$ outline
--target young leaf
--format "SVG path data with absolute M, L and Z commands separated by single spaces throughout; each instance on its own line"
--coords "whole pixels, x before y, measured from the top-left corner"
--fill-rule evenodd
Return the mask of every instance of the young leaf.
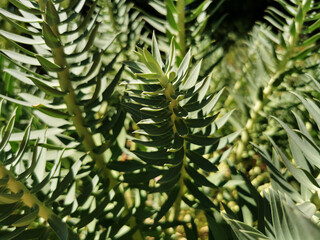
M 175 60 L 175 42 L 173 37 L 171 40 L 169 52 L 169 55 L 166 62 L 165 72 L 166 74 L 167 75 L 171 68 L 174 64 Z
M 180 85 L 179 89 L 183 91 L 183 90 L 187 90 L 194 86 L 195 86 L 196 83 L 199 76 L 201 66 L 202 62 L 202 59 L 196 66 L 186 80 Z
M 150 53 L 147 49 L 144 48 L 143 51 L 143 55 L 146 62 L 146 65 L 152 73 L 156 73 L 160 75 L 161 77 L 163 74 L 163 73 L 159 64 L 158 63 Z
M 191 48 L 186 54 L 181 63 L 178 69 L 177 74 L 177 76 L 176 74 L 178 80 L 180 81 L 182 76 L 183 77 L 186 74 L 189 68 L 191 61 Z M 177 81 L 175 84 L 178 83 Z
M 248 239 L 252 240 L 257 239 L 266 240 L 270 240 L 269 238 L 256 229 L 246 224 L 239 221 L 235 220 L 231 218 L 226 214 L 222 214 L 223 216 L 230 225 L 231 225 L 232 229 L 240 240 L 248 240 Z
M 163 63 L 162 61 L 160 52 L 157 41 L 154 30 L 152 36 L 152 54 L 155 58 L 157 62 L 161 68 L 163 67 Z

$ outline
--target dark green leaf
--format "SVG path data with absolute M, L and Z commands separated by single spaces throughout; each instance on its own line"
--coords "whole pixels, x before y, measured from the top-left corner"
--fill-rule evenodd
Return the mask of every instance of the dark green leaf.
M 155 159 L 153 160 L 164 158 L 170 157 L 168 156 L 172 153 L 162 150 L 154 152 L 152 152 L 133 151 L 132 151 L 136 156 L 148 159 Z
M 143 141 L 135 139 L 133 141 L 138 144 L 145 145 L 143 146 L 155 147 L 159 147 L 169 145 L 171 142 L 173 137 L 170 133 L 170 135 L 165 136 L 167 137 L 163 137 L 153 140 L 147 141 Z
M 106 100 L 110 99 L 111 96 L 121 77 L 121 75 L 123 71 L 125 66 L 123 64 L 122 66 L 115 76 L 111 83 L 108 86 L 102 94 L 104 100 Z
M 9 204 L 14 203 L 20 201 L 20 200 L 24 193 L 25 192 L 21 191 L 17 193 L 4 193 L 0 192 L 0 204 Z
M 107 205 L 110 201 L 109 197 L 104 197 L 102 201 L 98 203 L 98 207 L 97 205 L 94 210 L 90 213 L 83 216 L 80 221 L 77 225 L 78 228 L 81 228 L 85 226 L 90 223 L 93 219 L 98 217 L 102 214 L 104 213 L 104 209 L 105 209 Z
M 20 227 L 18 228 L 17 228 L 11 232 L 8 233 L 3 236 L 0 237 L 0 240 L 7 240 L 12 239 L 17 236 L 21 234 L 25 231 L 26 227 Z
M 20 2 L 21 1 L 15 0 L 9 0 L 9 2 L 10 2 L 17 7 L 17 8 L 30 13 L 38 15 L 41 14 L 41 11 L 38 9 L 27 6 Z
M 49 25 L 44 22 L 42 25 L 42 32 L 45 42 L 46 43 L 48 47 L 52 48 L 52 49 L 61 47 L 61 43 L 59 38 L 54 34 Z
M 8 175 L 4 176 L 4 177 L 0 179 L 0 187 L 7 185 L 7 184 L 9 180 L 9 176 Z
M 177 131 L 180 136 L 186 136 L 188 133 L 189 132 L 187 127 L 183 119 L 177 117 L 176 119 L 175 117 L 175 121 L 174 123 Z
M 154 168 L 149 168 L 145 171 L 142 171 L 138 173 L 127 173 L 123 175 L 124 177 L 124 181 L 130 183 L 147 183 L 149 180 L 154 178 L 162 174 L 162 170 L 161 170 Z
M 1 222 L 11 216 L 15 214 L 13 213 L 18 210 L 21 207 L 22 203 L 20 202 L 16 202 L 12 204 L 4 204 L 0 205 L 1 211 L 0 220 Z
M 201 186 L 205 186 L 213 188 L 217 188 L 217 186 L 210 182 L 206 177 L 201 174 L 196 170 L 193 168 L 189 166 L 186 166 L 185 168 L 190 177 L 192 178 L 197 185 Z
M 66 95 L 67 94 L 61 91 L 51 87 L 43 82 L 31 76 L 28 78 L 32 80 L 32 81 L 39 89 L 48 94 L 55 97 L 62 97 Z
M 174 136 L 174 139 L 172 147 L 167 151 L 174 152 L 175 152 L 179 150 L 183 147 L 184 141 L 185 140 L 176 133 Z
M 38 105 L 32 106 L 36 109 L 50 116 L 58 118 L 67 119 L 71 116 L 70 115 L 66 113 L 59 110 L 50 108 L 45 106 L 41 104 Z
M 216 138 L 210 137 L 199 135 L 189 135 L 184 137 L 185 140 L 191 143 L 202 146 L 209 146 L 214 144 L 217 143 L 220 138 Z
M 57 11 L 52 1 L 47 1 L 46 4 L 45 19 L 47 23 L 51 26 L 56 26 L 60 23 L 60 19 Z
M 171 11 L 172 7 L 171 9 L 170 6 L 169 7 L 167 3 L 166 5 L 166 14 L 167 20 L 171 28 L 177 31 L 178 31 L 178 27 L 174 17 L 173 14 L 172 9 Z M 166 2 L 168 2 L 167 0 Z
M 35 205 L 34 210 L 29 213 L 23 216 L 21 216 L 21 218 L 13 223 L 12 226 L 18 227 L 22 227 L 27 226 L 33 222 L 38 216 L 39 209 L 38 205 Z
M 72 166 L 70 170 L 66 176 L 64 178 L 57 186 L 57 187 L 52 194 L 49 200 L 48 199 L 48 203 L 50 203 L 52 202 L 61 195 L 74 180 L 77 174 L 80 169 L 81 165 L 81 161 L 79 160 L 72 165 Z
M 38 152 L 38 144 L 39 138 L 38 138 L 35 143 L 34 146 L 33 151 L 31 164 L 23 173 L 19 174 L 18 178 L 17 179 L 17 180 L 21 180 L 25 178 L 33 171 L 35 167 L 37 162 Z
M 191 223 L 192 227 L 191 230 L 187 225 L 187 224 L 182 225 L 184 226 L 185 233 L 188 240 L 197 240 L 198 238 L 198 233 L 196 223 L 195 225 L 193 218 Z
M 134 160 L 129 160 L 121 162 L 119 161 L 113 161 L 108 163 L 107 166 L 110 169 L 115 170 L 121 172 L 129 172 L 144 168 L 145 166 L 146 165 L 141 163 L 141 162 Z
M 16 114 L 16 110 L 18 109 L 15 109 L 4 131 L 4 135 L 2 137 L 0 144 L 0 151 L 1 153 L 7 144 L 11 135 L 14 125 Z
M 196 187 L 189 179 L 185 179 L 184 181 L 188 189 L 193 196 L 199 200 L 200 204 L 206 208 L 216 208 L 216 207 L 211 200 Z
M 157 181 L 157 183 L 161 183 L 160 184 L 164 183 L 171 182 L 175 179 L 178 179 L 180 176 L 181 169 L 182 167 L 182 163 L 179 164 L 179 165 L 172 167 L 171 167 L 167 170 L 165 170 L 164 169 L 162 178 Z
M 90 34 L 89 38 L 85 47 L 83 50 L 83 52 L 88 51 L 91 47 L 93 44 L 96 37 L 97 32 L 98 34 L 99 25 L 100 27 L 99 23 L 96 23 L 94 26 L 94 27 Z M 113 38 L 112 41 L 114 40 Z
M 66 223 L 65 223 L 59 218 L 55 215 L 53 214 L 49 217 L 48 222 L 50 226 L 54 231 L 59 238 L 61 240 L 68 240 L 68 231 Z
M 320 33 L 318 33 L 305 40 L 302 44 L 302 46 L 308 46 L 312 44 L 318 40 L 319 38 L 320 40 Z
M 210 124 L 216 119 L 219 114 L 220 113 L 217 113 L 213 115 L 213 116 L 201 119 L 184 119 L 185 124 L 189 127 L 194 128 L 202 128 L 208 126 Z
M 19 161 L 23 155 L 28 143 L 30 136 L 31 129 L 31 125 L 32 121 L 30 121 L 30 123 L 27 127 L 24 133 L 23 138 L 20 144 L 18 151 L 15 156 L 10 159 L 9 159 L 3 163 L 5 165 L 10 164 L 15 161 Z
M 48 71 L 56 72 L 60 72 L 64 70 L 66 66 L 62 67 L 48 60 L 40 55 L 36 55 L 36 57 L 40 63 L 43 68 Z
M 173 189 L 172 189 L 168 195 L 168 197 L 164 204 L 163 204 L 154 221 L 157 223 L 169 210 L 172 206 L 177 198 L 180 191 L 180 186 L 177 186 Z
M 172 131 L 172 125 L 169 121 L 169 123 L 163 122 L 165 123 L 159 126 L 159 127 L 149 124 L 144 124 L 146 125 L 140 124 L 138 125 L 142 128 L 133 132 L 134 133 L 135 133 L 152 136 L 160 136 L 166 134 L 170 131 Z

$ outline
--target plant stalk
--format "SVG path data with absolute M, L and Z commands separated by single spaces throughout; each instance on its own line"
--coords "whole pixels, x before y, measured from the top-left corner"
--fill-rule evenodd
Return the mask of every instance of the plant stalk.
M 186 45 L 185 26 L 185 0 L 178 0 L 177 3 L 178 22 L 177 24 L 178 28 L 178 41 L 180 53 L 181 60 L 182 60 L 186 53 Z
M 174 220 L 178 220 L 178 219 L 180 215 L 182 196 L 184 195 L 185 191 L 185 187 L 184 180 L 186 171 L 185 168 L 186 160 L 186 156 L 184 153 L 183 161 L 180 173 L 180 177 L 178 181 L 178 185 L 180 186 L 179 192 L 177 198 L 174 203 Z M 170 101 L 169 108 L 171 112 L 171 120 L 173 124 L 173 130 L 174 134 L 178 132 L 175 126 L 175 120 L 177 117 L 174 112 L 174 107 L 175 109 L 178 105 L 177 101 L 170 96 L 174 94 L 174 89 L 171 83 L 168 83 L 165 87 L 165 94 L 166 98 Z M 185 153 L 186 148 L 186 144 L 184 141 L 184 145 L 183 147 Z
M 115 32 L 118 33 L 120 32 L 119 27 L 117 25 L 117 21 L 116 23 L 115 17 L 113 13 L 113 8 L 111 4 L 113 4 L 109 1 L 111 0 L 105 0 L 105 4 L 106 4 L 109 15 L 110 20 L 111 24 L 112 27 Z M 115 40 L 122 50 L 124 47 L 122 45 L 122 44 L 118 37 L 117 36 Z
M 251 135 L 260 111 L 262 110 L 268 101 L 268 99 L 272 94 L 274 90 L 274 86 L 273 85 L 275 81 L 279 78 L 281 74 L 285 72 L 288 64 L 296 46 L 299 39 L 300 31 L 301 33 L 303 23 L 305 19 L 305 13 L 303 13 L 303 17 L 302 24 L 295 24 L 296 32 L 289 40 L 289 43 L 286 51 L 279 65 L 278 69 L 274 75 L 269 79 L 267 86 L 264 87 L 263 91 L 263 95 L 262 99 L 257 101 L 254 106 L 250 113 L 250 117 L 247 121 L 241 135 L 241 139 L 236 150 L 236 158 L 238 161 L 242 159 L 242 154 L 243 154 L 248 143 L 251 138 Z
M 7 170 L 4 166 L 0 165 L 0 179 L 4 179 L 8 175 L 9 179 L 6 185 L 10 190 L 10 191 L 14 193 L 18 193 L 23 190 L 23 196 L 22 194 L 21 200 L 25 205 L 31 208 L 37 205 L 39 208 L 38 216 L 46 220 L 47 221 L 48 220 L 50 216 L 54 215 L 50 208 L 49 208 L 25 187 L 26 186 L 19 181 L 18 181 L 11 171 Z
M 95 167 L 101 177 L 105 179 L 109 180 L 109 189 L 113 188 L 119 183 L 113 176 L 110 171 L 106 166 L 105 157 L 103 153 L 98 154 L 94 152 L 97 146 L 93 138 L 92 134 L 88 128 L 84 126 L 84 121 L 83 112 L 77 104 L 77 99 L 72 84 L 68 65 L 66 60 L 63 46 L 51 49 L 52 51 L 54 62 L 61 67 L 64 67 L 64 70 L 58 73 L 58 78 L 61 90 L 68 93 L 64 97 L 65 102 L 72 121 L 77 133 L 82 141 L 83 146 L 95 163 Z M 141 233 L 139 229 L 134 233 L 133 238 L 135 240 L 142 240 L 143 238 Z M 57 26 L 50 26 L 51 29 L 58 39 L 61 39 Z M 132 229 L 137 225 L 134 217 L 130 217 L 131 218 L 127 221 Z M 40 0 L 39 3 L 43 11 L 45 8 L 45 0 Z M 125 209 L 124 214 L 129 212 L 127 203 L 125 201 Z
M 186 189 L 184 182 L 184 180 L 186 172 L 185 168 L 186 160 L 186 156 L 184 153 L 183 163 L 182 167 L 181 168 L 181 173 L 180 178 L 178 182 L 178 183 L 180 187 L 178 195 L 176 200 L 174 204 L 174 220 L 179 220 L 180 213 L 181 209 L 181 204 L 182 198 L 185 193 Z M 184 142 L 184 152 L 186 151 L 186 142 Z

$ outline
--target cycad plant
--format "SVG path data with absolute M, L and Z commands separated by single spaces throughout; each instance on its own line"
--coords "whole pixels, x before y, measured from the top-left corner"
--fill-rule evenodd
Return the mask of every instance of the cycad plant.
M 280 5 L 268 8 L 265 18 L 267 22 L 256 26 L 247 40 L 241 40 L 232 48 L 222 48 L 223 42 L 215 42 L 215 32 L 227 15 L 216 20 L 215 14 L 225 1 L 169 0 L 149 0 L 143 6 L 136 1 L 114 0 L 85 1 L 67 0 L 9 0 L 5 8 L 0 9 L 1 21 L 7 23 L 0 31 L 6 47 L 0 50 L 0 124 L 0 239 L 211 239 L 218 240 L 241 239 L 318 239 L 320 235 L 319 225 L 319 140 L 316 128 L 319 128 L 319 89 L 317 65 L 318 52 L 319 3 L 309 0 L 277 1 Z M 287 117 L 290 111 L 283 106 L 291 106 L 296 122 Z M 227 66 L 233 54 L 233 68 Z
M 10 136 L 14 128 L 14 114 L 4 132 L 2 140 L 2 154 L 3 166 L 10 166 L 11 172 L 2 174 L 3 179 L 9 178 L 9 182 L 3 186 L 3 203 L 9 204 L 11 212 L 1 218 L 4 220 L 13 213 L 18 214 L 5 225 L 17 228 L 8 228 L 9 236 L 19 235 L 37 216 L 42 218 L 34 227 L 46 226 L 48 222 L 60 239 L 66 239 L 79 229 L 83 233 L 73 235 L 82 238 L 89 238 L 103 234 L 114 236 L 126 221 L 134 229 L 136 223 L 133 217 L 127 217 L 130 213 L 117 182 L 107 167 L 105 151 L 110 148 L 118 148 L 116 138 L 120 132 L 126 114 L 119 107 L 119 97 L 112 95 L 123 69 L 114 65 L 118 55 L 112 56 L 111 61 L 106 59 L 107 50 L 115 36 L 105 36 L 99 32 L 101 6 L 97 2 L 77 1 L 58 3 L 51 1 L 11 1 L 18 11 L 14 13 L 1 9 L 1 16 L 14 26 L 22 35 L 1 30 L 1 36 L 14 45 L 16 50 L 1 50 L 2 55 L 17 66 L 4 71 L 21 82 L 15 85 L 30 92 L 16 92 L 20 99 L 2 95 L 6 102 L 11 102 L 24 107 L 24 111 L 34 110 L 44 130 L 32 130 L 31 123 L 21 138 L 22 142 L 18 151 L 14 146 L 4 148 L 9 140 L 14 141 Z M 107 213 L 102 214 L 106 207 L 111 201 L 115 203 L 114 207 L 108 210 L 112 216 L 118 216 L 124 223 L 116 221 L 108 225 L 110 229 L 99 229 L 101 225 L 97 221 L 98 216 L 103 216 L 104 221 L 108 222 Z M 30 144 L 34 145 L 31 156 L 21 158 Z M 48 234 L 46 228 L 42 237 L 46 239 Z M 16 219 L 20 219 L 21 224 L 15 225 Z M 12 106 L 6 104 L 6 109 L 11 110 Z M 11 187 L 10 182 L 14 179 L 15 183 Z M 105 76 L 112 72 L 112 78 Z M 26 212 L 25 216 L 21 216 L 21 211 Z M 36 230 L 32 234 L 41 235 Z M 79 216 L 87 216 L 80 220 Z M 94 40 L 101 36 L 100 41 Z M 37 151 L 41 144 L 41 150 Z M 71 150 L 69 154 L 64 153 Z
M 276 1 L 278 4 L 267 9 L 265 19 L 270 24 L 266 25 L 256 26 L 249 41 L 240 43 L 248 46 L 241 48 L 236 48 L 233 57 L 238 60 L 232 60 L 235 66 L 230 66 L 229 72 L 238 82 L 228 81 L 232 84 L 231 93 L 227 101 L 228 104 L 234 101 L 243 114 L 236 118 L 241 117 L 243 123 L 235 123 L 237 128 L 243 128 L 241 139 L 237 148 L 236 157 L 239 160 L 247 157 L 247 150 L 249 141 L 254 141 L 261 136 L 262 131 L 268 130 L 272 131 L 269 126 L 263 126 L 259 120 L 260 116 L 265 117 L 269 114 L 273 114 L 281 109 L 278 105 L 285 106 L 284 109 L 290 109 L 294 104 L 294 100 L 289 97 L 284 97 L 291 100 L 286 102 L 283 97 L 288 89 L 303 88 L 305 80 L 304 72 L 311 71 L 314 66 L 314 62 L 317 57 L 315 53 L 318 51 L 317 35 L 318 16 L 317 14 L 318 4 L 311 1 Z M 243 73 L 239 75 L 239 70 Z
M 1 30 L 1 34 L 14 48 L 1 50 L 1 55 L 13 64 L 4 63 L 5 75 L 20 81 L 13 84 L 23 91 L 12 91 L 11 96 L 3 91 L 3 110 L 14 112 L 3 132 L 1 146 L 3 173 L 2 203 L 11 210 L 2 214 L 4 238 L 55 238 L 47 227 L 48 223 L 60 239 L 130 238 L 143 240 L 147 229 L 152 227 L 156 236 L 162 235 L 156 227 L 163 216 L 167 215 L 165 222 L 171 227 L 184 225 L 189 235 L 196 236 L 196 224 L 190 231 L 186 221 L 179 221 L 181 203 L 182 199 L 190 205 L 199 204 L 200 209 L 218 208 L 198 188 L 216 186 L 204 177 L 210 172 L 218 170 L 215 165 L 222 159 L 218 154 L 211 162 L 202 156 L 226 147 L 231 137 L 221 138 L 212 135 L 226 121 L 214 122 L 218 114 L 212 111 L 221 93 L 207 95 L 211 75 L 199 80 L 201 61 L 191 70 L 191 52 L 187 54 L 180 66 L 176 69 L 174 39 L 172 41 L 166 67 L 164 66 L 156 40 L 152 40 L 152 55 L 146 49 L 137 51 L 141 63 L 127 62 L 136 75 L 128 74 L 124 82 L 131 87 L 123 94 L 115 91 L 125 66 L 116 64 L 118 56 L 128 59 L 128 49 L 133 43 L 125 44 L 123 34 L 117 35 L 117 20 L 127 24 L 129 36 L 139 36 L 141 28 L 131 26 L 138 15 L 135 11 L 129 13 L 130 5 L 123 2 L 101 2 L 75 1 L 65 2 L 43 1 L 10 1 L 15 7 L 15 13 L 1 8 L 1 16 L 15 27 L 21 35 Z M 125 129 L 132 126 L 131 119 L 126 120 L 126 110 L 141 128 L 134 134 L 147 135 L 150 141 L 136 140 L 137 146 L 134 152 L 140 159 L 119 161 L 126 147 Z M 163 203 L 163 196 L 157 205 L 161 207 L 156 213 L 146 203 L 146 197 L 157 196 L 158 192 L 166 193 L 169 198 Z M 19 122 L 24 122 L 24 113 L 35 114 L 36 124 L 29 123 L 25 131 L 21 131 L 26 125 L 13 126 L 19 110 Z M 120 6 L 124 13 L 115 14 L 111 5 Z M 150 216 L 156 222 L 150 226 L 143 221 Z M 153 152 L 147 152 L 143 145 L 155 148 Z M 174 205 L 173 218 L 167 211 Z M 108 10 L 108 18 L 100 15 Z M 112 169 L 126 174 L 112 173 Z M 107 35 L 100 29 L 109 29 Z M 19 106 L 18 110 L 12 110 L 15 106 Z
M 153 35 L 152 46 L 152 54 L 146 49 L 138 49 L 136 53 L 140 62 L 129 62 L 128 64 L 137 78 L 123 83 L 128 85 L 124 105 L 139 128 L 133 132 L 136 136 L 132 140 L 135 144 L 132 152 L 146 164 L 136 164 L 139 173 L 128 172 L 123 175 L 124 181 L 128 182 L 130 186 L 152 192 L 166 193 L 167 198 L 155 218 L 156 223 L 165 215 L 169 219 L 179 220 L 181 201 L 192 207 L 206 211 L 211 208 L 220 209 L 198 188 L 203 188 L 204 191 L 209 192 L 218 187 L 205 177 L 211 172 L 217 171 L 217 164 L 228 156 L 230 149 L 224 153 L 220 152 L 215 158 L 210 157 L 213 152 L 223 149 L 235 138 L 236 134 L 222 137 L 215 133 L 226 120 L 224 116 L 216 120 L 219 113 L 213 110 L 222 92 L 207 94 L 211 76 L 198 80 L 201 66 L 201 61 L 191 70 L 191 54 L 189 50 L 177 69 L 175 65 L 175 53 L 174 40 L 172 40 L 168 56 L 165 65 L 162 61 L 157 43 Z M 173 216 L 168 212 L 172 205 L 174 207 Z M 132 161 L 127 161 L 128 167 L 132 165 Z

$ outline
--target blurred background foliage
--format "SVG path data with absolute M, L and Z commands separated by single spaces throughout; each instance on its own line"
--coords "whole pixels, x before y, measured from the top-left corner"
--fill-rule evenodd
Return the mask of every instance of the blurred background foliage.
M 320 144 L 319 134 L 320 125 L 319 48 L 320 4 L 315 0 L 281 0 L 206 1 L 114 0 L 86 1 L 75 15 L 68 7 L 75 6 L 76 0 L 54 1 L 65 22 L 59 24 L 70 24 L 60 39 L 68 47 L 66 60 L 70 66 L 70 82 L 75 91 L 75 103 L 81 109 L 85 128 L 95 143 L 90 147 L 73 122 L 73 115 L 58 120 L 59 112 L 20 106 L 22 102 L 26 104 L 44 103 L 67 114 L 66 102 L 60 91 L 61 72 L 52 73 L 46 64 L 28 65 L 30 59 L 6 54 L 5 50 L 20 51 L 6 39 L 0 37 L 0 48 L 4 50 L 0 56 L 0 92 L 2 99 L 0 122 L 5 127 L 16 106 L 14 132 L 21 136 L 10 142 L 1 159 L 19 152 L 23 133 L 33 115 L 32 131 L 41 131 L 42 159 L 48 158 L 43 171 L 48 173 L 57 166 L 62 170 L 54 176 L 70 184 L 53 194 L 59 188 L 54 178 L 49 188 L 34 195 L 53 209 L 53 215 L 64 220 L 55 222 L 69 233 L 70 239 L 94 239 L 103 238 L 123 239 L 127 237 L 134 239 L 213 239 L 217 240 L 240 239 L 315 239 L 319 234 L 320 201 L 319 170 Z M 174 139 L 183 139 L 184 131 L 212 140 L 213 136 L 220 139 L 218 144 L 199 148 L 184 139 L 184 167 L 171 166 L 167 161 L 179 158 L 157 133 L 148 135 L 149 128 L 140 121 L 150 121 L 150 111 L 170 109 L 170 104 L 159 110 L 159 104 L 181 102 L 175 115 L 178 119 L 166 122 L 166 130 L 173 127 Z M 203 88 L 205 93 L 217 100 L 214 110 L 209 113 L 201 109 L 192 118 L 213 118 L 213 122 L 196 131 L 180 123 L 188 119 L 181 109 L 200 104 L 201 94 L 197 91 Z M 30 154 L 36 149 L 34 134 L 28 145 L 28 152 L 20 163 L 9 165 L 17 176 L 30 165 Z M 156 60 L 168 79 L 175 80 L 175 95 L 168 97 L 161 89 L 172 90 L 148 63 Z M 57 61 L 47 41 L 43 50 L 22 41 L 20 45 L 25 50 Z M 19 74 L 25 74 L 27 70 L 15 65 L 20 61 L 28 61 L 23 63 L 43 83 L 51 83 L 54 89 L 33 84 Z M 10 37 L 7 32 L 31 38 L 31 33 L 22 33 L 0 15 L 1 34 Z M 187 159 L 193 159 L 188 151 L 192 151 L 200 158 L 210 162 L 214 172 L 205 171 Z M 194 74 L 198 89 L 179 83 L 179 69 L 188 76 Z M 42 239 L 55 239 L 53 232 L 44 229 L 39 219 L 30 228 L 45 232 Z M 88 29 L 69 38 L 92 9 Z M 11 13 L 20 14 L 19 9 L 10 1 L 2 0 L 0 7 Z M 82 163 L 77 176 L 67 178 L 71 166 L 75 167 L 80 158 Z M 37 28 L 42 40 L 41 26 L 25 21 L 18 25 L 30 29 Z M 147 152 L 158 150 L 158 155 L 169 149 L 170 154 L 158 156 L 158 163 Z M 92 168 L 99 156 L 103 156 L 102 172 Z M 29 188 L 38 181 L 35 173 L 25 184 Z M 51 157 L 66 150 L 66 154 L 59 163 Z M 9 231 L 5 221 L 2 234 L 15 231 L 8 221 Z M 160 61 L 170 59 L 175 51 L 175 61 L 166 66 Z M 85 187 L 95 185 L 91 193 L 86 194 Z M 157 131 L 165 126 L 153 121 Z M 61 240 L 66 238 L 65 232 L 56 234 Z M 310 230 L 303 236 L 301 226 Z M 54 194 L 58 201 L 46 199 Z M 55 232 L 56 224 L 48 223 Z M 84 204 L 83 208 L 76 206 L 78 202 Z M 55 133 L 45 137 L 46 131 Z M 91 47 L 83 47 L 88 41 Z M 202 58 L 202 65 L 197 65 Z M 74 42 L 80 43 L 76 48 Z

